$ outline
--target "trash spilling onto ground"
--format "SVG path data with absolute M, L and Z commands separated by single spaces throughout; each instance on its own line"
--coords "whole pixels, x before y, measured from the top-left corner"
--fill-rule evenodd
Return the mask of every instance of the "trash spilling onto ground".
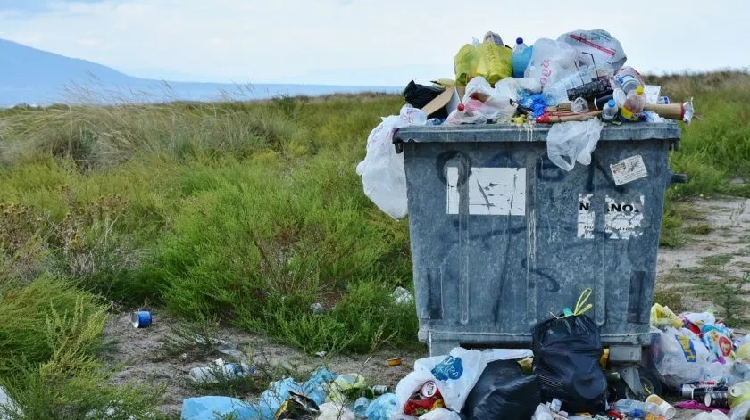
M 366 157 L 357 167 L 357 173 L 361 176 L 365 193 L 382 211 L 399 220 L 407 214 L 406 189 L 404 179 L 403 156 L 396 151 L 391 140 L 396 129 L 414 125 L 451 127 L 473 125 L 509 125 L 524 126 L 531 130 L 552 126 L 547 135 L 549 159 L 564 170 L 572 170 L 575 164 L 589 165 L 603 128 L 648 122 L 661 124 L 666 120 L 683 121 L 689 124 L 695 115 L 692 98 L 682 98 L 678 101 L 661 94 L 661 86 L 648 86 L 637 69 L 626 65 L 627 55 L 619 40 L 604 29 L 585 30 L 576 29 L 554 38 L 541 38 L 527 45 L 521 37 L 516 38 L 514 46 L 505 45 L 501 36 L 489 30 L 482 39 L 460 47 L 453 58 L 454 71 L 453 78 L 437 78 L 425 86 L 410 80 L 403 92 L 405 103 L 400 115 L 384 118 L 382 123 L 372 131 L 368 139 Z
M 386 385 L 372 384 L 362 375 L 356 373 L 336 374 L 323 367 L 316 369 L 305 382 L 299 383 L 290 377 L 274 382 L 255 400 L 243 400 L 217 396 L 208 396 L 183 400 L 182 420 L 205 420 L 221 416 L 243 419 L 404 420 L 458 420 L 501 419 L 510 420 L 637 419 L 660 420 L 675 418 L 678 408 L 695 410 L 695 419 L 745 419 L 750 409 L 750 381 L 746 375 L 749 337 L 739 337 L 710 312 L 676 314 L 667 307 L 655 303 L 651 310 L 650 322 L 654 339 L 651 351 L 654 374 L 659 379 L 638 393 L 628 382 L 625 369 L 613 376 L 612 349 L 605 349 L 599 326 L 592 315 L 597 311 L 591 300 L 593 289 L 585 288 L 573 306 L 563 309 L 538 323 L 531 329 L 532 349 L 503 349 L 475 350 L 458 347 L 443 355 L 415 360 L 412 372 L 400 379 L 392 393 Z M 223 368 L 229 365 L 218 359 L 216 365 Z M 252 369 L 244 368 L 243 374 L 253 375 Z

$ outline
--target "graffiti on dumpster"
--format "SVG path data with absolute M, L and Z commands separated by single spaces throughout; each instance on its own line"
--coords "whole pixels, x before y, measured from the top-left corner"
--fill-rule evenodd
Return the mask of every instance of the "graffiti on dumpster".
M 484 215 L 525 216 L 526 210 L 526 168 L 487 168 L 477 167 L 471 168 L 471 172 L 465 186 L 459 186 L 459 167 L 448 167 L 446 171 L 446 186 L 447 190 L 446 209 L 447 214 L 459 214 L 461 199 L 461 187 L 468 188 L 468 207 L 470 215 Z

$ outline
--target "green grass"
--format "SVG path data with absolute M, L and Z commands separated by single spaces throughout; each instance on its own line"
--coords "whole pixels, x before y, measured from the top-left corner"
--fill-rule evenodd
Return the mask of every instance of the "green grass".
M 136 399 L 137 386 L 108 386 L 108 374 L 97 355 L 107 308 L 159 307 L 193 325 L 230 324 L 312 352 L 369 352 L 377 348 L 415 346 L 417 327 L 414 304 L 396 305 L 390 295 L 397 285 L 411 289 L 411 257 L 407 221 L 394 221 L 378 210 L 364 194 L 354 166 L 364 157 L 366 138 L 382 117 L 397 113 L 402 102 L 398 96 L 364 95 L 357 97 L 285 98 L 259 103 L 235 103 L 52 107 L 40 110 L 18 109 L 0 111 L 0 285 L 0 311 L 8 322 L 0 327 L 0 348 L 6 356 L 0 363 L 0 381 L 26 410 L 38 410 L 37 419 L 101 409 L 118 400 L 131 412 L 145 413 L 157 403 L 159 389 L 147 391 L 142 403 Z M 708 234 L 711 227 L 699 221 L 683 229 L 683 221 L 696 217 L 681 208 L 684 201 L 698 194 L 750 194 L 747 185 L 730 185 L 731 178 L 750 179 L 750 76 L 744 73 L 711 73 L 707 75 L 652 77 L 675 102 L 693 96 L 701 118 L 684 127 L 680 151 L 669 156 L 673 173 L 687 173 L 689 182 L 669 189 L 661 238 L 664 246 L 680 246 L 692 235 Z M 200 354 L 204 349 L 172 336 L 173 351 Z M 239 395 L 263 384 L 223 385 Z M 311 303 L 322 303 L 324 312 L 318 315 L 309 310 Z

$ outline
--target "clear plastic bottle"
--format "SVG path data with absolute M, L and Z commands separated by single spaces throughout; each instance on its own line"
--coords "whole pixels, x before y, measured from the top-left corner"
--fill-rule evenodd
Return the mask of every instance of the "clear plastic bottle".
M 611 121 L 615 118 L 619 111 L 619 108 L 614 99 L 610 99 L 604 106 L 602 110 L 602 120 L 607 121 Z
M 647 414 L 657 415 L 661 414 L 658 406 L 646 402 L 627 399 L 620 399 L 613 406 L 613 408 L 622 414 L 625 415 L 638 418 L 644 418 Z
M 528 66 L 530 60 L 533 46 L 532 48 L 523 43 L 523 39 L 519 36 L 516 40 L 516 44 L 513 49 L 512 54 L 512 74 L 514 78 L 524 78 L 524 72 Z
M 639 115 L 643 112 L 646 103 L 646 99 L 644 93 L 644 86 L 638 86 L 635 92 L 631 92 L 627 97 L 620 110 L 620 114 L 627 120 L 637 120 Z

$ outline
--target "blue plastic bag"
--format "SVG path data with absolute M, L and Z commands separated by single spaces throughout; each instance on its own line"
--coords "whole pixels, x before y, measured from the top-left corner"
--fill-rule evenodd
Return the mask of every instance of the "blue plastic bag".
M 238 419 L 257 419 L 261 418 L 259 410 L 255 407 L 241 400 L 227 397 L 209 396 L 204 397 L 192 398 L 183 401 L 180 420 L 211 420 L 232 414 Z
M 369 420 L 388 420 L 391 416 L 397 412 L 398 402 L 396 394 L 392 393 L 387 393 L 372 401 L 366 412 L 366 418 Z
M 236 399 L 225 397 L 204 397 L 187 399 L 183 401 L 181 420 L 212 420 L 220 416 L 233 415 L 239 420 L 272 420 L 282 403 L 290 397 L 290 391 L 306 395 L 320 405 L 327 398 L 327 384 L 337 377 L 322 366 L 303 384 L 296 383 L 291 377 L 272 383 L 269 389 L 263 392 L 258 402 L 252 404 Z

